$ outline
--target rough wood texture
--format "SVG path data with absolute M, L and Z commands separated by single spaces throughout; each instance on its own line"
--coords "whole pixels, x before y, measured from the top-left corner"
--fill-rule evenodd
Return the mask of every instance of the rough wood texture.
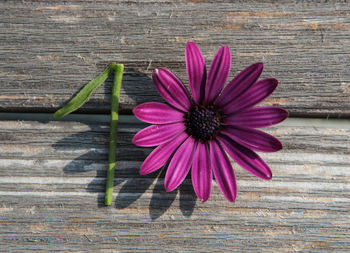
M 164 189 L 164 171 L 142 176 L 138 174 L 139 167 L 151 149 L 134 147 L 131 143 L 132 136 L 145 125 L 128 116 L 122 117 L 118 135 L 117 164 L 113 207 L 103 207 L 109 128 L 108 122 L 72 122 L 34 121 L 26 114 L 27 121 L 12 121 L 3 119 L 17 118 L 18 114 L 7 115 L 0 113 L 0 212 L 0 252 L 46 252 L 50 251 L 107 252 L 243 252 L 350 252 L 350 133 L 348 121 L 289 120 L 284 124 L 267 130 L 284 142 L 284 151 L 262 155 L 273 169 L 274 177 L 272 181 L 262 181 L 250 175 L 235 165 L 239 191 L 237 201 L 232 204 L 225 200 L 214 181 L 213 194 L 208 202 L 202 203 L 195 197 L 189 177 L 176 192 L 166 193 Z M 220 45 L 230 45 L 233 60 L 231 78 L 243 68 L 257 61 L 265 62 L 264 77 L 276 77 L 280 82 L 279 88 L 264 104 L 283 106 L 289 110 L 292 116 L 321 117 L 350 117 L 350 4 L 346 1 L 221 1 L 166 1 L 160 0 L 124 1 L 38 1 L 0 1 L 0 112 L 52 112 L 65 103 L 69 98 L 113 61 L 124 63 L 126 68 L 121 99 L 120 111 L 128 115 L 136 104 L 151 101 L 162 101 L 153 86 L 150 74 L 155 67 L 167 67 L 186 82 L 184 47 L 187 40 L 193 40 L 199 44 L 208 64 Z M 109 111 L 109 99 L 112 79 L 109 79 L 80 111 L 87 113 L 105 113 Z M 78 119 L 76 115 L 71 115 L 70 119 Z
M 245 1 L 241 2 L 191 1 L 86 1 L 74 0 L 63 3 L 59 1 L 31 1 L 0 1 L 0 8 L 0 107 L 0 111 L 45 112 L 52 112 L 62 105 L 86 83 L 99 73 L 109 62 L 116 61 L 125 64 L 127 69 L 122 94 L 120 110 L 127 114 L 137 103 L 160 100 L 150 79 L 150 73 L 156 67 L 168 67 L 186 81 L 184 58 L 184 45 L 189 40 L 195 40 L 201 48 L 208 63 L 220 45 L 225 44 L 231 47 L 233 60 L 231 77 L 243 68 L 257 61 L 265 62 L 265 77 L 276 77 L 281 83 L 275 94 L 265 103 L 283 106 L 294 116 L 306 115 L 313 116 L 345 117 L 350 115 L 350 74 L 348 70 L 350 59 L 350 4 L 346 1 Z M 100 88 L 81 112 L 107 112 L 110 87 L 110 80 L 105 87 Z
M 31 251 L 35 252 L 52 250 L 69 251 L 117 252 L 121 251 L 198 252 L 243 252 L 290 252 L 294 251 L 313 252 L 350 252 L 350 224 L 349 220 L 350 202 L 349 193 L 350 167 L 350 133 L 344 121 L 342 125 L 330 122 L 327 127 L 315 126 L 312 120 L 304 120 L 305 127 L 290 120 L 278 127 L 270 128 L 269 132 L 280 138 L 284 145 L 284 151 L 262 155 L 273 169 L 274 177 L 271 181 L 259 180 L 235 166 L 239 190 L 237 201 L 233 204 L 226 201 L 215 184 L 211 198 L 207 203 L 201 203 L 196 198 L 188 178 L 178 192 L 165 193 L 163 186 L 164 175 L 156 173 L 142 177 L 138 173 L 139 166 L 150 150 L 133 146 L 130 141 L 134 133 L 145 125 L 121 123 L 119 131 L 117 176 L 114 195 L 115 206 L 111 208 L 102 208 L 108 141 L 108 123 L 0 121 L 0 240 L 1 250 L 6 252 Z

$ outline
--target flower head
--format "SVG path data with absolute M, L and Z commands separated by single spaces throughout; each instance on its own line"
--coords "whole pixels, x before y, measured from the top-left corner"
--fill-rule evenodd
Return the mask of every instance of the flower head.
M 272 77 L 258 81 L 263 69 L 263 63 L 256 63 L 248 67 L 241 72 L 224 88 L 231 66 L 231 53 L 227 46 L 221 47 L 216 54 L 207 73 L 205 64 L 201 51 L 194 42 L 188 42 L 186 46 L 186 64 L 190 90 L 190 94 L 178 78 L 171 72 L 164 68 L 159 68 L 153 71 L 152 77 L 158 91 L 168 104 L 153 102 L 141 104 L 134 109 L 135 116 L 145 122 L 153 124 L 137 133 L 132 140 L 134 144 L 145 147 L 157 146 L 141 165 L 140 174 L 148 174 L 162 167 L 170 160 L 165 179 L 165 187 L 167 191 L 172 191 L 180 185 L 190 171 L 193 185 L 195 192 L 202 202 L 209 199 L 211 192 L 213 173 L 220 190 L 227 199 L 233 202 L 236 197 L 237 189 L 234 171 L 230 162 L 228 155 L 240 166 L 254 175 L 263 179 L 272 179 L 272 174 L 271 170 L 255 151 L 266 152 L 274 152 L 282 149 L 282 145 L 275 137 L 256 129 L 270 126 L 278 123 L 287 118 L 288 112 L 282 108 L 274 107 L 254 107 L 272 94 L 277 86 L 278 81 Z

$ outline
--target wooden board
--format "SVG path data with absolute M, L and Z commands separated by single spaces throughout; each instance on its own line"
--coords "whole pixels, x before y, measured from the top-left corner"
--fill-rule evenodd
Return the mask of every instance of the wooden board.
M 65 103 L 75 93 L 113 61 L 126 64 L 126 71 L 122 92 L 120 111 L 129 114 L 134 106 L 143 102 L 160 100 L 153 86 L 150 76 L 152 70 L 157 67 L 167 67 L 177 74 L 181 79 L 187 82 L 184 58 L 184 46 L 187 41 L 193 40 L 200 46 L 208 64 L 220 45 L 227 45 L 231 48 L 233 61 L 231 72 L 231 78 L 245 67 L 255 62 L 261 61 L 265 63 L 264 77 L 276 77 L 280 82 L 279 89 L 264 103 L 283 106 L 290 111 L 292 116 L 345 117 L 350 116 L 350 73 L 349 69 L 350 55 L 350 4 L 346 1 L 246 1 L 242 2 L 182 1 L 87 1 L 73 0 L 68 2 L 52 1 L 28 1 L 0 1 L 0 111 L 25 112 L 52 112 Z M 90 101 L 80 112 L 107 113 L 111 84 L 110 79 L 105 86 L 98 89 Z
M 290 120 L 277 127 L 270 128 L 268 132 L 278 137 L 284 144 L 284 151 L 262 155 L 272 168 L 275 177 L 270 181 L 259 180 L 234 165 L 238 181 L 238 197 L 235 203 L 225 201 L 215 182 L 212 195 L 208 202 L 202 203 L 196 198 L 188 177 L 178 191 L 166 193 L 163 186 L 164 173 L 140 176 L 138 172 L 141 162 L 152 149 L 135 147 L 131 143 L 132 136 L 145 125 L 127 117 L 120 122 L 117 157 L 118 157 L 114 194 L 115 205 L 110 208 L 103 207 L 105 175 L 107 165 L 108 123 L 33 121 L 0 121 L 0 249 L 5 252 L 45 252 L 51 251 L 110 252 L 130 251 L 147 252 L 262 252 L 290 252 L 294 251 L 313 252 L 350 252 L 350 224 L 349 220 L 350 202 L 349 193 L 350 169 L 350 134 L 347 121 L 334 121 Z

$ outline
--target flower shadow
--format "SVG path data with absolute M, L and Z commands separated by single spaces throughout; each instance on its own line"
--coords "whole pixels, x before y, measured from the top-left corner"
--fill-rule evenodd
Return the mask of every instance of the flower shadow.
M 180 193 L 180 209 L 183 215 L 189 217 L 192 213 L 194 209 L 196 200 L 196 196 L 191 185 L 180 185 L 179 190 L 175 190 L 171 192 L 166 192 L 164 186 L 164 180 L 165 170 L 154 172 L 146 176 L 142 175 L 135 175 L 131 178 L 126 180 L 120 190 L 116 198 L 115 203 L 115 207 L 120 210 L 129 206 L 138 199 L 153 185 L 154 185 L 150 202 L 149 207 L 149 214 L 151 219 L 155 220 L 164 214 L 172 205 L 178 193 Z
M 196 203 L 196 196 L 188 177 L 178 189 L 172 192 L 166 192 L 164 186 L 165 169 L 153 173 L 146 176 L 139 174 L 139 167 L 141 163 L 146 157 L 150 153 L 151 149 L 140 148 L 135 146 L 131 143 L 131 139 L 135 132 L 130 130 L 129 124 L 121 123 L 118 132 L 117 155 L 117 162 L 115 174 L 115 186 L 122 184 L 115 201 L 115 208 L 122 209 L 128 207 L 137 200 L 153 185 L 154 186 L 149 206 L 149 213 L 152 220 L 159 218 L 169 209 L 179 193 L 179 204 L 182 214 L 187 217 L 191 216 Z M 63 173 L 75 176 L 79 174 L 90 177 L 94 175 L 94 179 L 86 186 L 86 192 L 97 193 L 97 207 L 104 207 L 105 176 L 107 167 L 109 130 L 107 123 L 84 123 L 90 130 L 72 134 L 65 137 L 56 142 L 52 146 L 60 155 L 64 157 L 74 156 L 75 153 L 80 154 L 70 161 L 63 167 Z M 144 127 L 144 123 L 141 126 L 135 127 L 136 131 Z M 84 150 L 86 153 L 81 154 Z
M 166 192 L 164 187 L 164 183 L 165 169 L 163 169 L 160 173 L 158 177 L 157 181 L 155 185 L 149 207 L 150 216 L 152 220 L 156 220 L 161 216 L 169 209 L 176 198 L 177 194 L 180 193 L 179 201 L 180 209 L 182 213 L 186 218 L 192 215 L 196 202 L 197 197 L 193 189 L 192 185 L 187 183 L 190 179 L 187 179 L 181 184 L 179 188 L 171 192 Z
M 145 177 L 137 173 L 137 175 L 135 175 L 131 178 L 126 180 L 126 181 L 121 188 L 116 198 L 115 203 L 115 207 L 118 209 L 122 209 L 127 207 L 130 205 L 143 195 L 149 188 L 153 183 L 155 179 L 155 177 Z

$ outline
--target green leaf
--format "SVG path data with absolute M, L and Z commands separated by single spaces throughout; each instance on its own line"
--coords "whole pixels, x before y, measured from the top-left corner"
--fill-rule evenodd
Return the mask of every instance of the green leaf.
M 63 117 L 67 115 L 81 107 L 89 98 L 94 91 L 103 83 L 104 83 L 107 78 L 111 74 L 115 71 L 117 67 L 117 63 L 112 63 L 98 76 L 92 80 L 67 104 L 65 106 L 54 113 L 54 118 L 58 118 Z

